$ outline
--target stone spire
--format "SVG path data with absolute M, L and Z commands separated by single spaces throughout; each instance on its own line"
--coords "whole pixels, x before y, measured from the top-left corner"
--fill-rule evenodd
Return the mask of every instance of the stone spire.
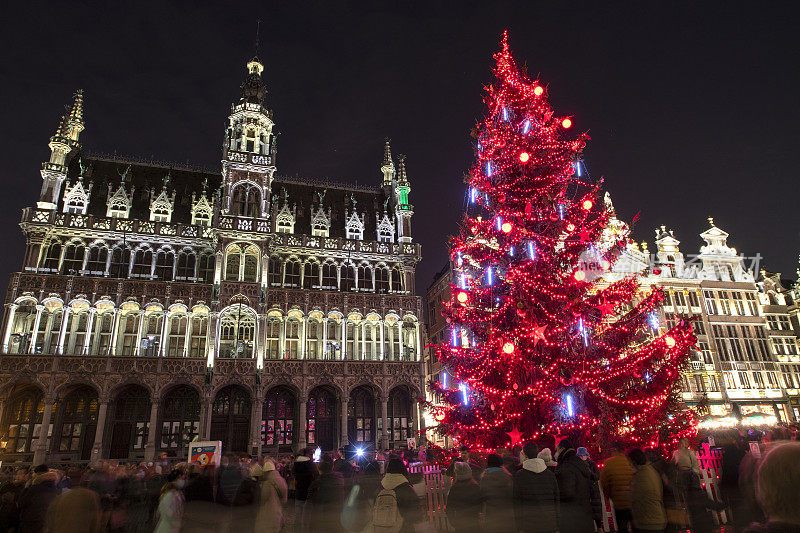
M 395 169 L 392 158 L 389 138 L 385 138 L 384 155 L 381 171 L 383 174 L 383 187 L 391 186 L 395 173 Z
M 78 89 L 74 94 L 72 106 L 69 112 L 67 123 L 67 131 L 65 132 L 71 140 L 77 142 L 80 132 L 84 130 L 85 125 L 83 116 L 84 112 L 83 107 L 83 89 Z
M 405 155 L 399 155 L 399 160 L 397 174 L 397 181 L 399 187 L 406 187 L 410 189 L 409 183 L 407 178 L 405 164 Z
M 405 164 L 405 155 L 399 155 L 396 188 L 396 215 L 398 219 L 398 240 L 401 242 L 411 242 L 411 217 L 413 214 L 413 206 L 409 204 L 409 195 L 411 188 L 410 184 L 407 178 Z
M 79 89 L 74 95 L 72 104 L 66 113 L 62 116 L 55 134 L 50 138 L 49 146 L 51 153 L 49 160 L 43 163 L 41 172 L 43 183 L 37 208 L 54 210 L 60 196 L 61 187 L 66 177 L 67 167 L 67 159 L 69 154 L 80 147 L 79 137 L 84 128 L 83 111 L 83 91 Z

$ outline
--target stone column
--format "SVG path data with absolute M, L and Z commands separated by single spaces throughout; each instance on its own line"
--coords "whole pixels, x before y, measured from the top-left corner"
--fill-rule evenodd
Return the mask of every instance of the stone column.
M 192 313 L 190 312 L 186 314 L 186 319 L 187 321 L 185 335 L 183 351 L 183 357 L 188 357 L 188 352 L 190 344 L 191 333 L 192 321 Z
M 114 315 L 112 326 L 111 338 L 108 351 L 108 355 L 116 355 L 116 346 L 118 338 L 119 328 L 119 323 L 121 319 L 121 311 L 115 308 Z
M 342 321 L 342 331 L 340 343 L 341 355 L 341 359 L 344 360 L 346 359 L 347 336 L 346 338 L 347 330 L 346 331 L 347 323 L 347 318 L 343 316 Z
M 384 360 L 385 356 L 385 320 L 381 319 L 379 323 L 380 327 L 380 360 Z
M 415 321 L 415 345 L 416 361 L 421 361 L 421 344 L 420 325 L 419 321 Z
M 145 461 L 153 461 L 155 457 L 157 439 L 160 433 L 158 426 L 158 411 L 160 400 L 157 396 L 151 399 L 151 409 L 148 430 L 148 435 L 145 450 Z
M 307 417 L 307 403 L 305 399 L 299 400 L 299 414 L 295 431 L 297 436 L 296 443 L 297 441 L 298 450 L 306 447 L 307 443 L 306 435 Z
M 388 449 L 389 440 L 388 427 L 388 394 L 384 394 L 381 400 L 381 409 L 382 427 L 381 440 L 383 449 Z
M 8 353 L 9 340 L 13 326 L 16 310 L 19 305 L 11 303 L 13 304 L 8 304 L 8 310 L 9 308 L 7 323 L 5 332 L 3 340 L 3 344 L 2 348 L 4 353 Z
M 139 321 L 137 333 L 136 344 L 134 352 L 135 357 L 140 355 L 142 334 L 146 317 L 144 309 L 139 314 Z
M 307 340 L 307 336 L 308 318 L 306 315 L 301 322 L 302 327 L 300 335 L 300 359 L 306 359 Z
M 343 397 L 341 404 L 341 426 L 340 445 L 343 446 L 347 445 L 349 443 L 348 426 L 348 398 Z
M 71 312 L 71 307 L 66 307 L 62 309 L 62 322 L 60 326 L 59 336 L 58 341 L 56 353 L 59 355 L 62 355 L 64 351 L 64 346 L 66 334 L 67 326 Z
M 361 355 L 360 360 L 366 360 L 366 335 L 367 321 L 363 320 L 361 323 L 361 329 Z
M 94 323 L 97 311 L 95 308 L 91 308 L 89 312 L 89 316 L 87 320 L 87 325 L 84 342 L 84 346 L 82 347 L 81 352 L 85 355 L 87 355 L 91 344 L 91 340 Z
M 31 354 L 35 353 L 36 344 L 38 336 L 41 318 L 44 307 L 43 305 L 36 305 L 37 312 L 34 323 L 33 330 L 29 347 L 28 352 Z
M 426 425 L 425 420 L 423 414 L 424 410 L 421 404 L 417 400 L 417 410 L 415 414 L 418 418 L 419 434 L 419 438 L 417 440 L 418 447 L 419 445 L 420 447 L 423 436 L 427 441 L 426 429 Z
M 419 414 L 419 400 L 415 397 L 412 402 L 412 408 L 411 413 L 414 418 L 413 423 L 413 428 L 418 434 L 420 429 L 419 420 L 420 419 Z
M 107 415 L 108 401 L 107 399 L 101 399 L 98 415 L 98 419 L 94 441 L 92 449 L 92 454 L 90 460 L 90 464 L 94 466 L 97 465 L 102 458 L 103 453 L 103 440 Z
M 254 399 L 255 403 L 251 412 L 251 428 L 250 432 L 251 434 L 252 448 L 256 450 L 255 458 L 260 458 L 262 451 L 261 427 L 263 412 L 263 408 L 264 398 L 257 396 Z
M 280 345 L 280 359 L 286 359 L 286 332 L 288 321 L 288 317 L 282 317 L 282 321 L 280 329 L 279 341 Z
M 212 408 L 212 398 L 205 398 L 201 412 L 200 425 L 199 431 L 200 435 L 200 439 L 206 441 L 210 440 L 210 423 Z
M 52 411 L 54 402 L 52 398 L 46 398 L 42 418 L 42 422 L 40 432 L 34 447 L 33 466 L 41 465 L 46 463 L 47 455 L 47 438 L 52 416 Z

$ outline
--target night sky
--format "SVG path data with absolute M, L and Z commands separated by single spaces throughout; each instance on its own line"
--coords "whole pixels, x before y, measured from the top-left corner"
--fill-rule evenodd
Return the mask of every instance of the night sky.
M 465 202 L 462 176 L 472 162 L 471 126 L 483 115 L 482 87 L 491 80 L 491 59 L 503 29 L 509 29 L 511 46 L 519 62 L 548 86 L 557 114 L 572 115 L 576 130 L 588 130 L 592 138 L 584 157 L 593 178 L 604 176 L 620 217 L 629 221 L 641 211 L 633 236 L 652 244 L 654 227 L 664 224 L 674 229 L 685 253 L 697 253 L 708 216 L 732 235 L 728 242 L 747 255 L 762 253 L 769 268 L 794 278 L 800 242 L 795 152 L 800 145 L 796 16 L 785 6 L 754 3 L 640 2 L 633 3 L 549 1 L 506 4 L 491 2 L 397 2 L 384 9 L 379 2 L 256 2 L 199 7 L 194 3 L 162 2 L 133 11 L 114 6 L 112 12 L 69 1 L 44 5 L 23 1 L 4 11 L 0 28 L 1 124 L 4 165 L 0 166 L 0 223 L 4 230 L 0 280 L 21 267 L 24 243 L 17 226 L 22 207 L 35 205 L 41 184 L 39 170 L 50 154 L 46 145 L 75 89 L 85 89 L 86 128 L 80 140 L 88 151 L 138 156 L 218 168 L 225 120 L 245 75 L 244 63 L 253 56 L 256 18 L 262 18 L 260 58 L 278 131 L 278 173 L 378 185 L 384 137 L 391 137 L 394 154 L 406 154 L 414 214 L 413 237 L 423 245 L 423 260 L 418 269 L 417 290 L 421 295 L 446 259 L 446 237 L 455 231 Z

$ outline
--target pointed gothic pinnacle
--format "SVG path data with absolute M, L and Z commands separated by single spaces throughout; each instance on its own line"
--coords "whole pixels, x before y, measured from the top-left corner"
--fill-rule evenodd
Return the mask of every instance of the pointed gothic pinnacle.
M 387 136 L 385 139 L 384 153 L 383 166 L 393 166 L 390 144 L 390 140 Z
M 72 106 L 70 110 L 69 117 L 69 122 L 72 123 L 83 124 L 83 89 L 79 89 L 75 92 Z
M 399 184 L 407 184 L 408 182 L 406 174 L 405 164 L 405 160 L 406 156 L 404 155 L 399 155 L 398 158 L 399 160 L 398 165 L 397 176 L 397 180 Z
M 715 227 L 715 226 L 714 222 L 713 217 L 708 217 L 708 219 L 707 219 L 711 227 Z

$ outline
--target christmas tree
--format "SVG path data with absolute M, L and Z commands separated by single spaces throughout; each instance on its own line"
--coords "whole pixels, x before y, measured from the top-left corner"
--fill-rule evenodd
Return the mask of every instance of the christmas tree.
M 435 347 L 453 383 L 431 382 L 430 387 L 443 401 L 430 407 L 442 433 L 455 436 L 459 442 L 484 450 L 552 436 L 569 436 L 592 449 L 613 439 L 642 446 L 667 446 L 694 432 L 694 416 L 680 403 L 679 372 L 694 344 L 691 325 L 682 321 L 667 331 L 658 322 L 656 311 L 663 298 L 660 289 L 645 287 L 636 273 L 622 275 L 610 282 L 612 266 L 628 244 L 628 234 L 612 230 L 598 183 L 591 183 L 579 160 L 588 135 L 569 135 L 573 119 L 556 115 L 548 103 L 546 87 L 531 79 L 514 63 L 505 35 L 496 58 L 495 83 L 486 89 L 487 117 L 475 127 L 475 162 L 468 177 L 470 208 L 458 236 L 452 239 L 451 258 L 454 268 L 451 300 L 444 306 L 451 333 L 450 344 Z

